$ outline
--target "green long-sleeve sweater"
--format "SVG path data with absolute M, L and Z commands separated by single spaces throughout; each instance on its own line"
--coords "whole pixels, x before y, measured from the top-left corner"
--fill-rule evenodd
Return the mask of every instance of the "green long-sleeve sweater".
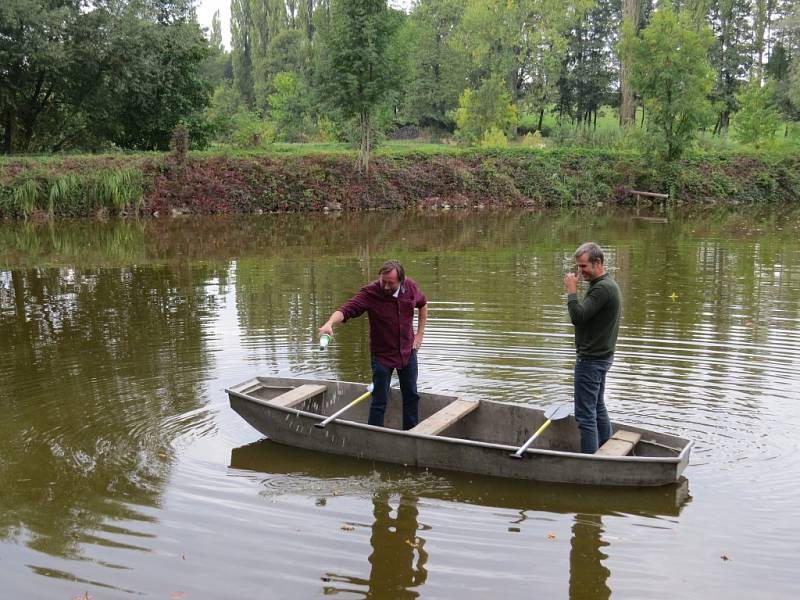
M 568 294 L 567 305 L 571 321 L 575 327 L 575 343 L 578 356 L 582 358 L 605 358 L 611 356 L 614 352 L 618 335 L 622 304 L 621 293 L 617 283 L 606 273 L 591 282 L 583 301 L 579 302 L 576 294 Z

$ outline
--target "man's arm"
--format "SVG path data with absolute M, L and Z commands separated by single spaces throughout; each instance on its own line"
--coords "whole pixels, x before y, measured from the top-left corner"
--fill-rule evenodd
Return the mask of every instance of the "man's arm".
M 320 336 L 325 334 L 333 336 L 333 325 L 344 321 L 344 314 L 340 310 L 336 310 L 329 318 L 325 324 L 319 328 L 318 333 Z
M 423 341 L 425 327 L 427 321 L 428 307 L 426 303 L 425 305 L 419 308 L 418 321 L 418 325 L 414 340 L 413 345 L 414 350 L 418 350 L 421 346 Z
M 368 309 L 367 295 L 363 288 L 360 292 L 350 299 L 330 316 L 324 325 L 319 328 L 318 332 L 320 336 L 324 334 L 333 335 L 333 327 L 334 325 L 359 316 Z
M 571 321 L 575 326 L 584 323 L 589 320 L 605 305 L 609 298 L 607 290 L 597 284 L 589 290 L 582 302 L 578 301 L 577 296 L 575 292 L 568 292 L 568 298 L 567 305 Z

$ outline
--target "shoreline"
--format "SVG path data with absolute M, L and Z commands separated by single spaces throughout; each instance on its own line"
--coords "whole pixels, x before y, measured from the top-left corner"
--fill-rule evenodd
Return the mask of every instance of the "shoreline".
M 488 207 L 526 208 L 584 206 L 598 204 L 635 205 L 637 200 L 631 189 L 669 195 L 668 199 L 639 200 L 645 204 L 726 204 L 793 203 L 800 197 L 800 155 L 717 154 L 688 157 L 675 163 L 657 165 L 641 154 L 616 151 L 575 149 L 503 149 L 429 153 L 379 154 L 371 161 L 369 178 L 354 171 L 354 153 L 282 155 L 276 154 L 229 156 L 192 153 L 182 162 L 170 154 L 5 158 L 0 164 L 0 220 L 131 215 L 150 217 L 191 214 L 245 214 L 403 209 L 439 210 Z

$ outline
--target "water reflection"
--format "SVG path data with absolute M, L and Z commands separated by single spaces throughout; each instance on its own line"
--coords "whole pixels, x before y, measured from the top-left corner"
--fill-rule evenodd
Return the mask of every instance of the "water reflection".
M 283 591 L 306 585 L 298 597 L 319 596 L 319 575 L 328 571 L 361 577 L 368 591 L 374 549 L 358 528 L 346 541 L 361 546 L 355 558 L 327 531 L 346 536 L 332 510 L 307 505 L 306 498 L 346 496 L 357 521 L 375 499 L 388 497 L 389 523 L 406 526 L 398 510 L 416 507 L 416 537 L 425 538 L 426 563 L 416 548 L 399 584 L 418 594 L 474 575 L 483 585 L 507 565 L 517 591 L 528 588 L 531 564 L 526 551 L 547 557 L 546 522 L 573 527 L 570 574 L 565 551 L 558 571 L 537 571 L 537 584 L 562 597 L 569 577 L 584 583 L 575 588 L 636 598 L 644 579 L 661 577 L 660 564 L 642 564 L 638 556 L 665 553 L 682 576 L 651 592 L 661 600 L 679 594 L 687 579 L 740 596 L 766 580 L 772 596 L 791 596 L 797 529 L 773 516 L 791 513 L 797 498 L 797 348 L 800 344 L 800 208 L 667 211 L 666 222 L 637 219 L 615 210 L 344 214 L 0 225 L 0 575 L 6 595 L 33 588 L 50 598 L 79 596 L 69 581 L 86 582 L 92 596 L 125 597 L 124 589 L 160 597 L 170 594 L 176 566 L 161 559 L 170 553 L 204 595 L 243 595 L 273 583 Z M 617 361 L 608 387 L 614 419 L 696 440 L 688 475 L 697 498 L 689 502 L 687 483 L 650 490 L 601 490 L 511 482 L 300 454 L 250 442 L 258 436 L 228 409 L 223 388 L 258 373 L 368 381 L 367 322 L 342 329 L 326 353 L 313 350 L 316 326 L 388 257 L 401 258 L 431 299 L 431 316 L 422 353 L 421 387 L 430 391 L 543 406 L 571 397 L 573 350 L 563 303 L 562 271 L 577 243 L 591 237 L 606 245 L 627 299 Z M 714 562 L 722 553 L 748 557 L 717 572 L 691 556 L 710 539 Z M 471 572 L 441 572 L 436 560 L 459 553 Z M 192 532 L 191 547 L 204 554 L 203 567 L 179 559 L 189 541 L 174 532 Z M 264 539 L 287 550 L 268 566 L 262 560 Z M 384 533 L 376 546 L 390 548 L 395 540 Z M 482 540 L 495 541 L 492 565 Z M 413 587 L 421 567 L 428 573 L 423 586 Z M 223 577 L 213 569 L 222 563 L 234 573 Z M 521 536 L 505 528 L 518 517 Z M 363 526 L 370 530 L 380 518 L 373 514 Z M 473 529 L 459 535 L 466 516 Z
M 391 505 L 391 494 L 382 490 L 372 496 L 373 518 L 370 542 L 372 551 L 369 557 L 370 569 L 369 579 L 327 573 L 323 580 L 337 584 L 324 586 L 323 591 L 326 595 L 344 592 L 354 593 L 372 599 L 407 599 L 420 597 L 420 587 L 426 582 L 427 572 L 425 567 L 428 557 L 425 547 L 425 539 L 417 534 L 419 528 L 418 517 L 418 497 L 408 493 L 401 493 L 395 510 Z
M 442 213 L 393 211 L 334 214 L 299 214 L 154 220 L 70 221 L 4 224 L 0 229 L 0 267 L 20 267 L 59 264 L 129 265 L 155 262 L 214 261 L 270 256 L 315 257 L 323 247 L 327 256 L 356 256 L 367 259 L 373 253 L 390 255 L 472 249 L 511 249 L 531 246 L 533 231 L 536 243 L 552 249 L 560 248 L 565 240 L 577 240 L 593 231 L 613 230 L 613 240 L 638 240 L 655 255 L 681 259 L 680 246 L 696 240 L 748 240 L 767 237 L 764 248 L 796 238 L 800 214 L 800 208 L 794 206 L 750 208 L 717 207 L 676 210 L 660 217 L 665 223 L 642 222 L 623 209 L 582 207 L 577 210 L 521 211 L 517 210 L 465 211 Z M 663 246 L 664 238 L 672 240 L 672 246 Z M 683 265 L 670 263 L 672 269 Z
M 157 506 L 169 475 L 174 454 L 171 444 L 178 431 L 169 424 L 173 416 L 196 411 L 203 375 L 211 366 L 212 355 L 207 352 L 205 323 L 214 316 L 215 302 L 195 282 L 216 277 L 224 281 L 225 272 L 200 265 L 193 268 L 56 269 L 34 268 L 0 273 L 9 290 L 0 303 L 0 405 L 4 414 L 0 422 L 0 539 L 24 539 L 31 548 L 53 556 L 77 557 L 85 544 L 117 548 L 136 521 L 150 521 L 141 508 Z M 180 428 L 201 426 L 203 414 L 197 414 Z M 126 542 L 132 549 L 147 550 L 148 541 L 140 539 L 134 543 Z
M 603 528 L 600 515 L 579 513 L 575 515 L 572 531 L 570 554 L 569 600 L 608 600 L 612 594 L 607 582 L 611 571 L 601 562 L 609 557 L 603 550 L 610 544 L 602 539 Z
M 639 515 L 655 519 L 678 516 L 691 499 L 686 478 L 674 485 L 640 489 L 621 489 L 524 482 L 466 475 L 451 472 L 408 469 L 401 466 L 337 456 L 283 446 L 266 439 L 231 450 L 230 467 L 243 477 L 257 476 L 261 486 L 270 496 L 295 495 L 314 495 L 323 499 L 346 495 L 371 497 L 373 509 L 369 556 L 370 570 L 368 578 L 329 572 L 323 576 L 325 594 L 348 593 L 371 598 L 413 598 L 426 595 L 420 588 L 426 581 L 429 557 L 421 531 L 435 532 L 420 522 L 419 499 L 433 499 L 514 510 L 519 516 L 511 520 L 510 531 L 518 532 L 527 524 L 535 528 L 543 514 L 573 514 L 569 555 L 569 596 L 571 600 L 609 599 L 612 593 L 608 583 L 610 569 L 603 562 L 615 552 L 612 544 L 603 539 L 603 516 Z
M 231 450 L 229 466 L 242 476 L 249 477 L 257 473 L 259 483 L 269 494 L 308 494 L 326 496 L 374 494 L 375 490 L 390 493 L 412 493 L 416 496 L 477 505 L 511 508 L 519 512 L 518 522 L 523 523 L 535 512 L 578 513 L 613 515 L 628 514 L 649 517 L 677 516 L 691 500 L 688 480 L 683 476 L 677 484 L 643 488 L 610 488 L 502 479 L 448 471 L 409 468 L 398 465 L 329 454 L 286 446 L 263 439 Z

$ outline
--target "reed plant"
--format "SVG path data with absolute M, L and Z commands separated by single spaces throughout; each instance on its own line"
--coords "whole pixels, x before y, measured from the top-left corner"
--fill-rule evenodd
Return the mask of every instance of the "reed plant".
M 78 206 L 81 202 L 83 191 L 83 187 L 79 178 L 73 174 L 67 174 L 56 177 L 50 184 L 48 195 L 48 203 L 47 208 L 48 214 L 52 217 L 57 209 L 62 213 L 69 213 L 64 207 Z
M 112 169 L 100 173 L 92 186 L 93 198 L 96 206 L 106 208 L 118 213 L 124 212 L 128 209 L 138 212 L 142 205 L 143 199 L 143 180 L 142 173 L 135 169 Z
M 27 179 L 14 188 L 12 194 L 12 203 L 14 208 L 26 219 L 31 215 L 36 208 L 38 203 L 41 190 L 39 182 L 35 179 Z

